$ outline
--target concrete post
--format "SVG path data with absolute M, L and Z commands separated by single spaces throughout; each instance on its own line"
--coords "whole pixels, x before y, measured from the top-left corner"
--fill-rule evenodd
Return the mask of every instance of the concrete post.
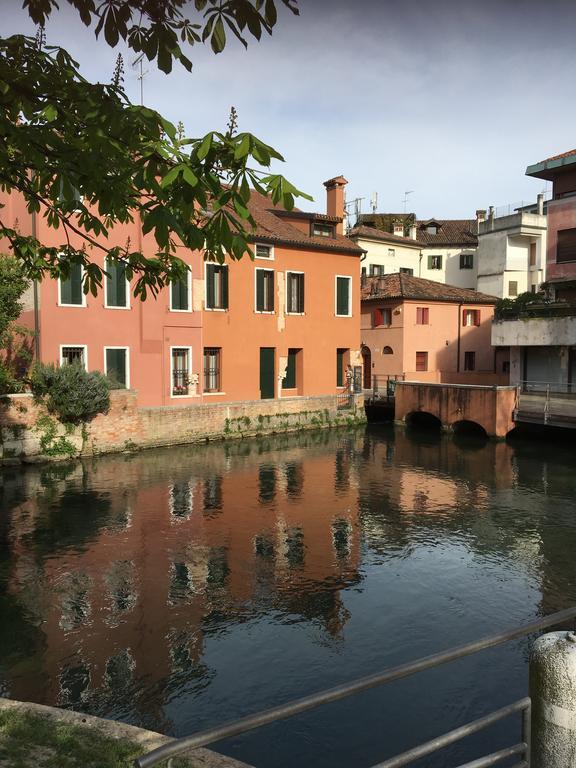
M 562 631 L 545 634 L 536 641 L 532 649 L 530 663 L 530 693 L 532 700 L 532 768 L 576 768 L 576 633 Z

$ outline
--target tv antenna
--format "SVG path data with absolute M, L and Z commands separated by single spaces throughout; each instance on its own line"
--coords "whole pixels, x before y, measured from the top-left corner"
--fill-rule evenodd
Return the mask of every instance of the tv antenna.
M 412 194 L 413 194 L 414 190 L 407 190 L 409 191 L 405 191 L 404 196 L 403 202 L 404 208 L 404 213 L 406 213 L 407 204 L 409 200 L 408 196 Z
M 373 213 L 376 213 L 378 206 L 378 194 L 377 192 L 373 192 L 371 196 L 370 204 Z
M 356 226 L 360 220 L 361 212 L 362 202 L 364 198 L 359 197 L 345 202 L 344 206 L 347 229 L 349 228 L 349 224 L 352 213 L 355 217 L 355 222 L 354 226 Z
M 148 74 L 149 70 L 143 70 L 143 65 L 144 53 L 141 53 L 132 63 L 133 68 L 139 66 L 139 73 L 137 78 L 140 82 L 140 98 L 141 106 L 143 106 L 144 92 L 144 78 L 146 74 Z

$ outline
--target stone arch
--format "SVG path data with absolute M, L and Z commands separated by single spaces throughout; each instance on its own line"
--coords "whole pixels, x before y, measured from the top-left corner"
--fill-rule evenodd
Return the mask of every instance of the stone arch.
M 405 422 L 407 426 L 420 429 L 428 429 L 438 431 L 438 432 L 442 430 L 442 421 L 435 415 L 425 411 L 412 411 L 405 415 Z
M 459 435 L 467 435 L 475 437 L 482 437 L 487 438 L 488 436 L 486 429 L 478 422 L 471 420 L 464 419 L 453 423 L 451 426 L 453 433 Z

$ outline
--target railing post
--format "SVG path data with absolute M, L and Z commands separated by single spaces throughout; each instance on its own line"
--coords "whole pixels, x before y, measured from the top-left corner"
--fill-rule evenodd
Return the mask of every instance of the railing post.
M 546 398 L 544 410 L 544 423 L 546 424 L 548 421 L 549 412 L 550 408 L 550 386 L 548 383 L 546 386 Z
M 546 634 L 536 640 L 532 649 L 530 661 L 530 694 L 532 702 L 532 757 L 531 768 L 570 768 L 576 765 L 576 633 L 563 631 Z

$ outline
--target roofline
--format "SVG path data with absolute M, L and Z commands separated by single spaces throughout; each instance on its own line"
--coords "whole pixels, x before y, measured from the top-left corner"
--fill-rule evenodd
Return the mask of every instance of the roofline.
M 468 300 L 445 297 L 444 298 L 420 296 L 422 297 L 416 297 L 397 295 L 395 296 L 379 296 L 361 297 L 361 302 L 368 301 L 376 301 L 395 300 L 419 302 L 425 301 L 428 302 L 444 303 L 459 304 L 479 304 L 489 306 L 495 305 L 499 298 L 489 299 L 472 299 Z
M 426 245 L 425 243 L 407 238 L 401 238 L 390 233 L 384 233 L 382 237 L 375 235 L 366 235 L 361 233 L 355 234 L 352 229 L 347 235 L 352 241 L 355 237 L 360 240 L 368 240 L 378 242 L 388 242 L 397 245 L 410 247 L 417 250 L 422 250 Z M 386 238 L 386 234 L 391 235 Z
M 273 245 L 281 245 L 300 250 L 312 250 L 327 253 L 333 253 L 338 252 L 358 256 L 368 252 L 358 247 L 355 248 L 344 245 L 341 246 L 336 244 L 331 247 L 323 247 L 319 244 L 313 242 L 309 242 L 294 241 L 287 239 L 271 236 L 249 235 L 249 241 L 253 243 L 269 243 Z
M 527 167 L 525 174 L 528 176 L 549 180 L 553 180 L 566 166 L 574 166 L 576 163 L 576 153 L 568 156 L 553 159 L 545 160 Z

